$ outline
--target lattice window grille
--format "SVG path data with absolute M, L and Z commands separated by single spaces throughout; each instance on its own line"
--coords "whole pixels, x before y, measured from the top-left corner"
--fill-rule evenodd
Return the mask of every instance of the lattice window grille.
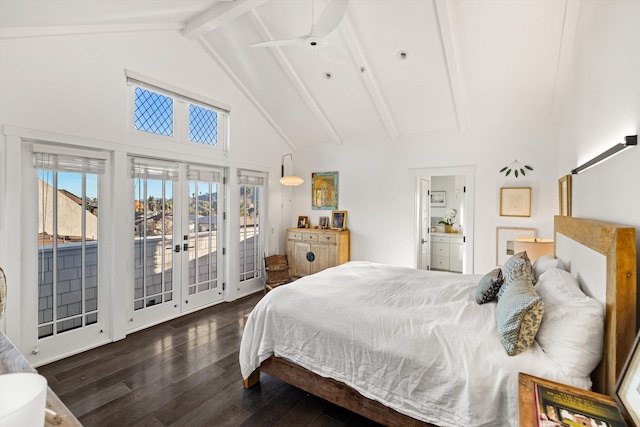
M 135 128 L 139 130 L 162 135 L 173 136 L 173 98 L 139 87 L 135 87 Z
M 218 115 L 216 111 L 215 111 L 192 104 L 189 105 L 189 140 L 195 142 L 216 146 L 217 145 Z

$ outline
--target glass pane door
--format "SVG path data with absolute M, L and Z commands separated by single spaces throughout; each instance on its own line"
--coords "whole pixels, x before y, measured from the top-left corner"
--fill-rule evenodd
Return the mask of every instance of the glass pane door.
M 187 270 L 188 274 L 184 297 L 185 304 L 184 311 L 210 304 L 223 298 L 222 284 L 219 278 L 218 266 L 222 264 L 218 248 L 222 247 L 218 224 L 218 196 L 223 193 L 218 191 L 221 186 L 217 182 L 198 181 L 189 181 L 188 216 L 188 242 L 182 244 L 189 250 L 183 256 L 188 264 Z
M 130 326 L 134 328 L 163 320 L 175 313 L 178 308 L 175 301 L 174 286 L 175 277 L 174 266 L 174 220 L 173 216 L 174 182 L 169 180 L 142 178 L 134 178 L 134 254 L 133 313 Z

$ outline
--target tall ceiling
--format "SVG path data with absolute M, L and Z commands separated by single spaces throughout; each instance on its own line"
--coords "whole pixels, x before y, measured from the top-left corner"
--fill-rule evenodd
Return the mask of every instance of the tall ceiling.
M 280 135 L 294 148 L 310 144 L 340 144 L 352 141 L 391 141 L 414 135 L 426 135 L 434 131 L 463 131 L 475 127 L 523 123 L 550 123 L 554 121 L 567 76 L 579 6 L 577 0 L 349 0 L 345 14 L 336 30 L 323 39 L 346 59 L 341 64 L 328 60 L 315 49 L 300 45 L 263 48 L 249 47 L 253 43 L 277 39 L 290 39 L 309 33 L 313 19 L 318 21 L 329 0 L 32 0 L 0 0 L 0 38 L 105 32 L 173 30 L 201 45 L 249 98 Z

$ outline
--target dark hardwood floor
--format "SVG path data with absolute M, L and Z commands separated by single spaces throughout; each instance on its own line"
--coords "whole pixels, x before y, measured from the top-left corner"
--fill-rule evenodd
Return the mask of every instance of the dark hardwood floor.
M 377 424 L 264 374 L 259 385 L 250 390 L 243 389 L 238 359 L 239 348 L 243 325 L 243 315 L 249 312 L 263 295 L 259 293 L 230 303 L 223 303 L 130 335 L 125 339 L 38 368 L 39 373 L 46 377 L 50 386 L 85 426 L 353 426 L 376 426 Z

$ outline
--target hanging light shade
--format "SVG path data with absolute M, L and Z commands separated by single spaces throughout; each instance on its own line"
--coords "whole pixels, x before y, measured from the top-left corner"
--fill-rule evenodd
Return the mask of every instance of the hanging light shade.
M 282 185 L 289 186 L 298 186 L 300 185 L 305 181 L 300 177 L 292 175 L 287 175 L 289 176 L 284 176 L 280 178 L 280 182 Z
M 285 157 L 290 156 L 292 160 L 292 154 L 290 153 L 283 156 L 282 160 L 281 169 L 281 174 L 280 183 L 285 186 L 297 186 L 301 185 L 304 181 L 302 178 L 294 175 L 290 175 L 284 176 L 284 161 Z

